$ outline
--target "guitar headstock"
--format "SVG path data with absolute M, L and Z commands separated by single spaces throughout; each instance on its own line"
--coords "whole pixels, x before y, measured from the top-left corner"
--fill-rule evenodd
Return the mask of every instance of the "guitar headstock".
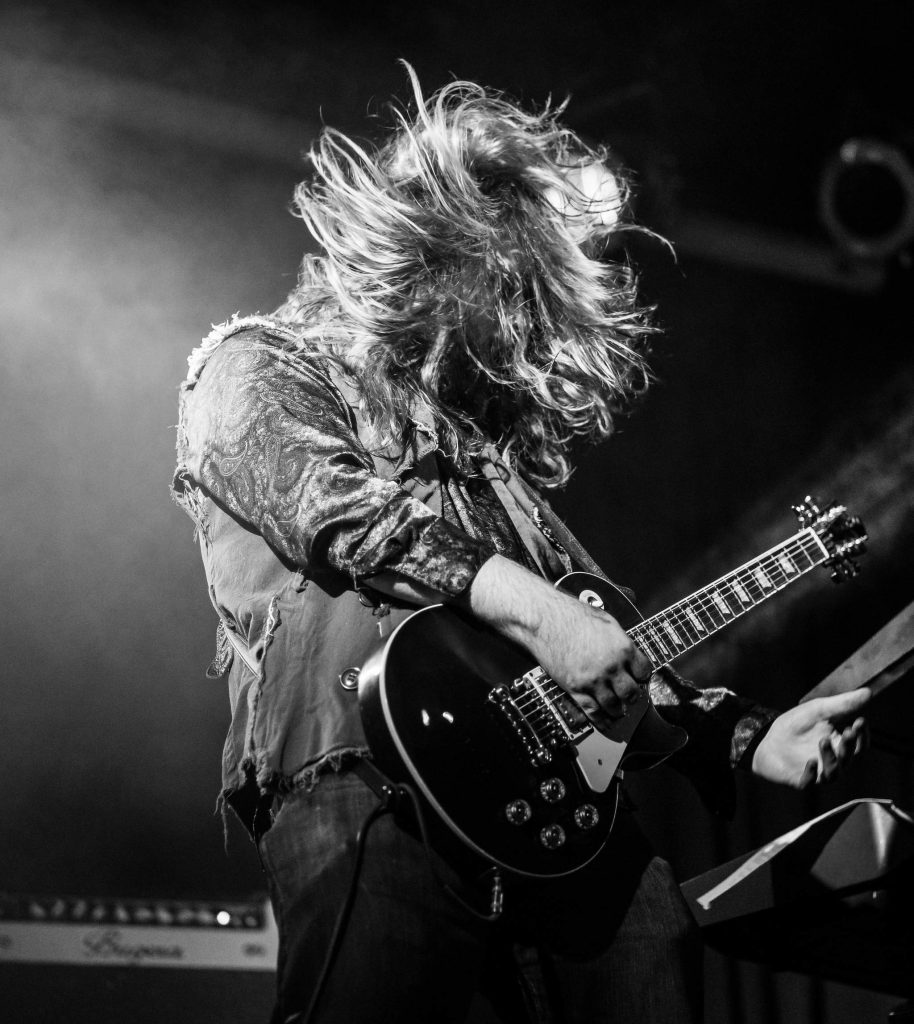
M 812 528 L 830 554 L 825 564 L 832 567 L 831 577 L 836 583 L 858 574 L 859 567 L 853 559 L 865 553 L 867 536 L 865 529 L 860 519 L 849 514 L 844 506 L 832 502 L 821 508 L 811 496 L 807 496 L 802 503 L 792 507 L 802 528 Z

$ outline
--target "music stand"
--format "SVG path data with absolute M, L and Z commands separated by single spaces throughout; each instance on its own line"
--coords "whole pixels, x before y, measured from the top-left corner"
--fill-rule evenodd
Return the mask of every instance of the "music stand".
M 914 601 L 866 642 L 850 657 L 803 697 L 801 701 L 842 692 L 868 685 L 874 696 L 866 711 L 874 747 L 908 758 L 914 757 Z

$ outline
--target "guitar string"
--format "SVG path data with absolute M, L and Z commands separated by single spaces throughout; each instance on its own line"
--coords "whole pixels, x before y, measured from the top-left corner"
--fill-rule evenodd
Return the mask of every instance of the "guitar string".
M 646 651 L 655 667 L 665 664 L 694 647 L 701 641 L 782 589 L 819 564 L 811 559 L 808 566 L 795 566 L 794 572 L 789 575 L 782 568 L 779 573 L 773 571 L 785 553 L 796 555 L 801 552 L 810 558 L 809 552 L 802 548 L 790 550 L 787 544 L 778 555 L 769 555 L 729 578 L 718 582 L 712 589 L 720 593 L 729 590 L 731 601 L 738 597 L 733 582 L 739 582 L 747 593 L 751 593 L 751 603 L 747 605 L 742 601 L 733 608 L 727 603 L 729 618 L 725 618 L 716 602 L 705 602 L 705 608 L 714 607 L 722 621 L 718 623 L 705 611 L 710 627 L 703 635 L 692 636 L 691 631 L 685 629 L 685 619 L 680 613 L 670 614 L 689 602 L 683 602 L 639 624 L 629 633 Z M 532 687 L 514 702 L 530 723 L 538 740 L 543 741 L 537 732 L 537 727 L 556 728 L 556 711 L 564 719 L 560 710 L 547 706 L 568 695 L 553 679 L 548 677 L 538 681 L 543 693 Z M 661 627 L 672 619 L 673 623 L 680 626 L 687 642 L 680 642 L 676 647 L 662 639 Z M 756 581 L 754 586 L 749 586 L 757 567 L 764 567 L 771 583 L 769 587 L 764 587 Z M 695 608 L 694 597 L 690 607 Z
M 720 630 L 738 617 L 780 591 L 825 560 L 821 547 L 808 531 L 802 531 L 776 549 L 758 558 L 686 599 L 649 618 L 629 632 L 646 650 L 656 668 L 691 649 L 708 636 Z M 556 713 L 564 719 L 560 711 L 548 706 L 568 694 L 555 681 L 548 677 L 538 683 L 545 693 L 540 694 L 533 686 L 515 701 L 517 708 L 529 723 L 537 740 L 542 742 L 536 727 L 558 728 Z M 674 625 L 681 626 L 688 642 L 679 649 L 674 648 L 661 639 L 660 627 L 671 619 Z M 702 612 L 711 628 L 702 636 L 691 637 L 692 625 L 687 631 L 684 609 L 688 607 Z M 730 596 L 735 603 L 736 611 L 725 599 L 730 617 L 726 617 L 712 597 L 714 593 Z M 750 598 L 749 605 L 738 599 L 734 583 L 739 583 Z M 758 569 L 763 570 L 771 585 L 768 589 L 758 582 L 755 574 Z M 784 556 L 789 557 L 795 571 L 788 574 L 781 563 Z M 795 559 L 801 553 L 811 561 L 807 566 L 797 565 Z M 717 623 L 707 610 L 712 607 L 723 622 Z
M 684 652 L 801 576 L 816 566 L 804 541 L 803 535 L 797 535 L 780 547 L 719 581 L 635 626 L 630 632 L 637 641 L 651 648 L 651 653 L 657 655 L 659 665 Z M 664 622 L 680 627 L 689 643 L 675 648 L 661 637 Z M 810 565 L 804 567 L 800 564 L 790 576 L 778 563 L 785 554 L 795 557 L 801 553 L 810 559 Z M 686 614 L 688 609 L 702 616 L 706 627 L 704 633 L 698 633 Z M 757 582 L 755 571 L 759 568 L 765 569 L 772 586 L 766 588 Z M 750 598 L 750 604 L 739 601 L 733 582 L 738 582 Z M 715 592 L 724 598 L 727 608 L 727 616 L 723 613 L 713 596 Z M 709 613 L 713 608 L 720 621 Z M 725 601 L 728 592 L 733 605 Z M 815 552 L 821 554 L 817 546 Z
M 821 557 L 818 563 L 801 539 L 795 544 L 787 542 L 780 548 L 708 586 L 634 627 L 632 633 L 649 633 L 652 629 L 661 636 L 664 622 L 680 627 L 693 646 L 708 635 L 708 630 L 699 631 L 689 617 L 689 610 L 700 617 L 699 621 L 713 632 L 755 606 L 822 562 L 821 551 L 817 546 L 814 552 Z M 784 556 L 790 557 L 796 571 L 788 574 L 781 563 Z M 762 570 L 769 581 L 770 587 L 763 586 L 757 579 L 757 570 Z M 795 564 L 800 553 L 810 560 L 810 565 Z M 737 590 L 737 584 L 749 598 L 748 603 L 741 599 Z M 669 646 L 666 640 L 662 640 L 662 646 L 676 653 L 683 653 Z M 716 597 L 720 597 L 726 606 L 726 612 L 722 611 Z
M 663 664 L 690 650 L 725 626 L 739 618 L 811 570 L 815 565 L 800 567 L 789 576 L 776 573 L 770 564 L 765 567 L 770 585 L 762 587 L 749 575 L 739 576 L 696 595 L 697 600 L 681 603 L 639 624 L 630 631 L 630 635 L 651 655 L 656 664 Z
M 826 559 L 820 543 L 808 528 L 790 538 L 781 545 L 723 578 L 635 626 L 629 633 L 646 651 L 657 668 L 685 652 L 802 576 Z M 543 696 L 552 701 L 568 694 L 553 680 L 547 677 L 538 684 L 552 692 L 541 695 L 534 686 L 515 700 L 515 705 L 525 717 L 535 716 L 538 721 L 530 725 L 555 724 L 555 713 L 543 703 Z M 676 648 L 661 638 L 661 628 L 665 623 L 680 628 L 687 642 Z M 703 617 L 710 628 L 700 634 L 688 617 L 688 610 Z M 782 564 L 785 555 L 795 567 L 795 572 L 789 574 Z M 750 599 L 748 604 L 741 600 L 734 584 L 738 584 Z M 759 582 L 756 574 L 760 569 L 770 584 L 768 588 Z M 804 555 L 810 562 L 809 566 L 796 565 L 797 555 Z M 727 608 L 727 614 L 722 612 L 714 594 L 720 596 Z M 721 621 L 717 622 L 710 612 L 713 607 Z M 728 595 L 735 606 L 726 601 Z
M 669 662 L 784 588 L 825 560 L 821 547 L 807 531 L 802 531 L 778 547 L 680 602 L 640 623 L 629 632 L 640 646 L 645 647 L 655 667 Z M 514 701 L 521 713 L 538 718 L 537 724 L 553 724 L 555 716 L 534 687 Z M 676 648 L 662 638 L 662 625 L 671 621 L 674 627 L 679 625 L 688 642 Z M 702 635 L 696 633 L 694 625 L 687 621 L 686 608 L 702 614 L 710 628 Z M 553 700 L 566 692 L 548 677 L 539 683 L 544 689 L 547 681 L 552 692 L 544 695 Z M 738 582 L 750 599 L 749 605 L 739 599 L 734 584 Z M 789 575 L 781 563 L 785 556 L 789 557 L 796 570 Z M 715 593 L 721 596 L 727 606 L 727 618 L 714 599 Z M 771 585 L 765 588 L 758 580 L 756 574 L 760 568 Z M 796 557 L 801 554 L 810 560 L 809 566 L 796 565 Z M 709 613 L 714 608 L 720 623 Z M 728 594 L 733 604 L 725 601 Z
M 669 652 L 675 655 L 694 646 L 708 635 L 750 610 L 819 564 L 822 559 L 820 549 L 815 549 L 820 558 L 818 563 L 807 548 L 801 543 L 795 545 L 785 544 L 783 548 L 717 582 L 637 625 L 631 632 L 640 640 L 654 640 L 653 646 L 662 654 Z M 664 636 L 664 625 L 669 623 L 680 628 L 688 641 L 688 645 L 673 646 Z M 795 570 L 788 574 L 781 564 L 785 556 L 790 557 Z M 690 611 L 698 617 L 705 630 L 699 630 L 688 615 Z M 767 587 L 758 582 L 757 571 L 762 571 L 769 583 Z M 810 565 L 797 564 L 800 553 L 810 560 Z M 748 602 L 741 597 L 737 587 L 747 596 Z M 655 634 L 661 640 L 658 644 L 651 634 Z M 727 608 L 722 610 L 718 597 Z
M 797 566 L 797 575 L 814 566 L 815 562 L 801 539 L 792 537 L 790 541 L 774 552 L 767 553 L 752 563 L 742 567 L 729 576 L 710 584 L 674 605 L 667 612 L 688 606 L 699 611 L 703 611 L 710 607 L 720 608 L 713 599 L 714 591 L 729 590 L 732 597 L 735 591 L 732 583 L 738 583 L 749 592 L 756 591 L 758 601 L 765 596 L 767 589 L 758 582 L 755 570 L 762 569 L 769 578 L 780 576 L 782 582 L 798 578 L 792 574 L 788 575 L 779 563 L 783 555 L 792 556 L 794 560 L 800 553 L 810 558 L 811 566 Z M 742 602 L 737 602 L 736 607 L 742 609 L 744 606 Z M 659 618 L 663 613 L 650 618 Z

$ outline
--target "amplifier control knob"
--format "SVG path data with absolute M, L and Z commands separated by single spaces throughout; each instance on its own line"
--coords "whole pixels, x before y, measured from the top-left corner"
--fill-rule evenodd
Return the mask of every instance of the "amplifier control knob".
M 513 825 L 522 825 L 529 821 L 532 813 L 530 805 L 526 800 L 518 799 L 508 803 L 505 808 L 505 816 L 508 822 Z
M 574 820 L 576 825 L 583 830 L 589 830 L 596 826 L 599 820 L 599 813 L 596 807 L 591 804 L 585 804 L 578 807 L 574 813 Z
M 555 850 L 561 847 L 565 842 L 566 837 L 563 828 L 556 824 L 545 826 L 540 832 L 540 840 L 543 846 L 551 850 Z
M 544 781 L 540 784 L 539 791 L 542 797 L 547 803 L 554 804 L 561 800 L 566 795 L 566 788 L 562 780 L 556 777 L 552 777 Z

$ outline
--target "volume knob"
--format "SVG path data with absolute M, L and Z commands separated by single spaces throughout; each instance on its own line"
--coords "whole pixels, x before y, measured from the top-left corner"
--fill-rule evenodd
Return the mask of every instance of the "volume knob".
M 566 788 L 562 780 L 556 777 L 552 777 L 545 780 L 540 784 L 539 791 L 543 799 L 548 803 L 553 804 L 558 802 L 565 796 Z
M 574 810 L 574 820 L 576 825 L 581 829 L 585 831 L 591 829 L 597 825 L 599 820 L 599 813 L 596 807 L 592 804 L 583 804 Z
M 530 805 L 526 800 L 518 799 L 508 803 L 505 808 L 505 816 L 508 822 L 513 825 L 523 825 L 530 819 L 532 812 Z
M 552 850 L 560 848 L 565 842 L 566 838 L 564 830 L 560 825 L 553 824 L 545 827 L 540 831 L 540 840 L 542 845 L 546 848 Z

